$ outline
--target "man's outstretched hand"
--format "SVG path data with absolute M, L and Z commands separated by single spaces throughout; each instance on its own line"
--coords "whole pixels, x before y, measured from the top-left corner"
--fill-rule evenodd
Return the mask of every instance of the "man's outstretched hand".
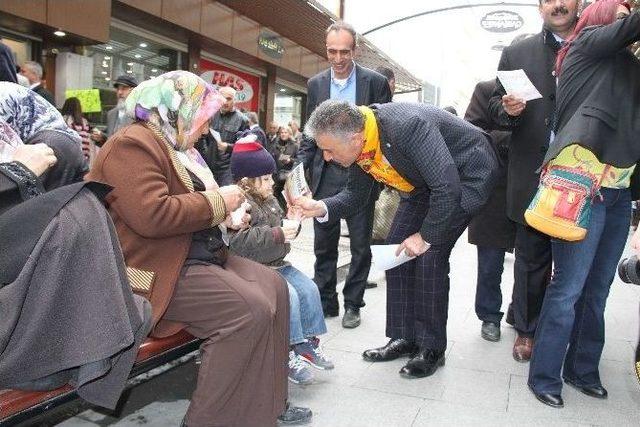
M 325 216 L 327 212 L 325 208 L 324 204 L 309 197 L 302 196 L 294 200 L 293 206 L 298 208 L 301 213 L 303 218 L 308 218 L 321 217 Z
M 430 248 L 430 244 L 425 241 L 419 233 L 415 233 L 407 238 L 401 243 L 396 251 L 396 256 L 399 256 L 405 249 L 405 253 L 409 256 L 419 256 L 426 252 Z

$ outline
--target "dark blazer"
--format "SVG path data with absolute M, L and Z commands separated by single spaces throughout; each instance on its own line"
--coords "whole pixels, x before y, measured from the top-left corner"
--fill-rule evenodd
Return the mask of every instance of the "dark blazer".
M 391 101 L 392 95 L 386 78 L 380 74 L 355 64 L 356 90 L 356 105 L 367 105 L 377 103 L 386 103 Z M 304 165 L 305 170 L 309 172 L 311 180 L 311 189 L 314 194 L 318 188 L 325 165 L 321 150 L 317 150 L 317 145 L 313 139 L 304 136 L 298 154 L 298 158 Z M 330 98 L 331 69 L 328 69 L 310 78 L 307 85 L 307 119 L 309 118 L 317 106 Z
M 506 216 L 506 198 L 507 176 L 508 153 L 510 138 L 510 132 L 495 130 L 496 126 L 491 119 L 488 109 L 488 102 L 495 89 L 495 80 L 479 82 L 476 86 L 465 114 L 464 119 L 476 126 L 490 133 L 501 162 L 498 172 L 495 186 L 487 204 L 471 221 L 468 228 L 468 238 L 469 242 L 476 245 L 497 248 L 510 249 L 514 247 L 515 233 L 515 224 Z
M 640 159 L 640 62 L 627 47 L 640 39 L 640 15 L 637 11 L 626 18 L 605 26 L 591 27 L 584 29 L 576 40 L 572 43 L 564 62 L 558 85 L 557 125 L 556 136 L 547 156 L 547 160 L 556 156 L 562 148 L 577 142 L 593 151 L 600 161 L 619 167 L 630 167 Z
M 32 89 L 35 92 L 42 97 L 52 105 L 55 107 L 55 101 L 52 94 L 40 83 L 40 84 Z
M 497 156 L 491 144 L 489 135 L 478 128 L 451 114 L 431 105 L 407 103 L 386 103 L 372 106 L 376 115 L 383 154 L 396 171 L 416 188 L 412 194 L 428 191 L 430 208 L 426 214 L 420 233 L 427 242 L 433 245 L 442 244 L 450 239 L 451 225 L 460 213 L 472 216 L 478 212 L 486 202 L 492 190 L 495 174 L 498 168 Z M 324 200 L 330 217 L 347 217 L 362 208 L 378 184 L 373 177 L 364 172 L 356 163 L 349 168 L 349 180 L 346 188 L 337 195 Z
M 509 154 L 507 200 L 507 215 L 514 221 L 524 224 L 524 213 L 537 189 L 539 178 L 538 172 L 548 148 L 555 104 L 556 81 L 553 73 L 558 45 L 551 32 L 544 30 L 542 32 L 504 49 L 498 66 L 498 70 L 512 70 L 523 69 L 544 98 L 528 102 L 524 111 L 519 118 L 509 117 L 502 106 L 502 96 L 507 93 L 497 79 L 494 93 L 489 102 L 489 109 L 492 120 L 504 130 L 512 131 Z

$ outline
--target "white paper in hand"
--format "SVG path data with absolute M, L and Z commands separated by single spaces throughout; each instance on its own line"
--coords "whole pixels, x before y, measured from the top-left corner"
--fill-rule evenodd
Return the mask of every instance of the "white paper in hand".
M 298 198 L 302 196 L 310 196 L 311 192 L 305 178 L 303 165 L 301 162 L 291 170 L 286 179 L 284 187 L 283 194 L 288 205 L 293 205 L 293 202 Z
M 372 259 L 372 264 L 376 270 L 385 271 L 398 266 L 415 258 L 407 255 L 403 250 L 400 255 L 396 257 L 395 253 L 400 244 L 395 244 L 393 245 L 371 245 Z
M 540 93 L 530 80 L 522 69 L 507 71 L 497 71 L 497 76 L 508 95 L 513 95 L 526 101 L 543 98 Z

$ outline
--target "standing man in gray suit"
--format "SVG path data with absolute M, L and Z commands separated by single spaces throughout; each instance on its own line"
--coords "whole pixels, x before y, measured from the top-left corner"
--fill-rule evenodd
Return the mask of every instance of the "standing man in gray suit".
M 352 26 L 343 22 L 337 22 L 328 27 L 326 34 L 327 59 L 331 65 L 329 69 L 317 74 L 308 81 L 307 114 L 310 116 L 318 105 L 328 99 L 342 100 L 360 105 L 389 102 L 392 97 L 386 78 L 380 74 L 354 63 L 355 50 L 357 45 L 357 35 Z M 350 237 L 351 263 L 343 290 L 345 311 L 341 324 L 346 328 L 354 328 L 360 325 L 360 309 L 364 304 L 364 294 L 370 267 L 371 257 L 370 244 L 373 222 L 373 211 L 378 192 L 374 192 L 364 203 L 365 208 L 352 215 L 346 217 Z M 314 280 L 319 288 L 325 316 L 336 316 L 340 313 L 336 289 L 337 275 L 338 243 L 340 236 L 340 219 L 336 218 L 324 223 L 314 223 L 314 252 L 316 259 L 314 270 Z M 311 177 L 311 190 L 317 198 L 330 197 L 340 192 L 346 184 L 347 176 L 347 169 L 333 162 L 325 161 L 314 140 L 309 138 L 304 138 L 297 156 Z
M 403 193 L 387 242 L 400 245 L 396 255 L 403 251 L 416 258 L 386 272 L 387 286 L 387 316 L 386 335 L 391 339 L 386 346 L 365 351 L 362 357 L 371 362 L 385 361 L 407 356 L 412 357 L 399 373 L 404 377 L 416 378 L 430 376 L 443 364 L 447 341 L 446 333 L 449 286 L 449 256 L 455 243 L 471 219 L 486 203 L 491 193 L 499 163 L 488 133 L 438 108 L 424 104 L 392 103 L 361 107 L 342 101 L 326 101 L 315 110 L 305 129 L 315 140 L 326 161 L 334 161 L 349 169 L 348 187 L 336 195 L 318 200 L 303 197 L 295 201 L 306 217 L 319 217 L 318 221 L 336 220 L 363 209 L 379 182 L 397 189 Z
M 114 83 L 114 88 L 116 89 L 117 101 L 117 105 L 107 113 L 107 126 L 106 137 L 109 137 L 119 130 L 119 129 L 132 123 L 132 119 L 125 114 L 124 109 L 124 102 L 130 93 L 138 84 L 135 78 L 127 75 L 123 75 L 118 77 Z
M 112 109 L 107 112 L 107 128 L 104 133 L 95 128 L 94 129 L 91 137 L 98 145 L 102 145 L 111 136 L 121 128 L 133 123 L 133 119 L 129 117 L 125 114 L 125 101 L 130 93 L 138 84 L 137 80 L 133 77 L 128 75 L 121 75 L 114 81 L 113 85 L 116 90 L 117 104 Z

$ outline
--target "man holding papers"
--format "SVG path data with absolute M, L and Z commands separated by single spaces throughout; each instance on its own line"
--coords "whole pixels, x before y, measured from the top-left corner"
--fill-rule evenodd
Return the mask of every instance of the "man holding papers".
M 551 245 L 548 237 L 527 226 L 524 219 L 524 212 L 535 194 L 539 181 L 539 170 L 549 145 L 554 119 L 556 80 L 553 72 L 557 52 L 563 40 L 571 34 L 576 21 L 578 0 L 539 0 L 539 10 L 545 26 L 541 32 L 505 48 L 500 59 L 495 92 L 489 103 L 491 119 L 505 130 L 513 131 L 510 146 L 507 185 L 507 216 L 516 223 L 514 282 L 512 302 L 506 321 L 514 326 L 518 333 L 512 353 L 515 360 L 525 362 L 530 359 L 535 331 L 545 291 L 551 272 Z M 528 96 L 527 83 L 531 83 L 543 98 Z
M 424 104 L 396 103 L 357 107 L 349 102 L 328 100 L 317 107 L 305 127 L 305 132 L 314 138 L 326 161 L 334 161 L 350 169 L 347 187 L 337 195 L 317 201 L 303 196 L 294 202 L 307 217 L 317 217 L 320 222 L 350 215 L 362 209 L 378 182 L 399 190 L 403 195 L 386 243 L 399 244 L 398 251 L 417 258 L 387 271 L 387 319 L 386 334 L 391 340 L 383 347 L 365 351 L 363 357 L 370 361 L 385 361 L 408 355 L 412 358 L 400 372 L 405 377 L 427 377 L 444 364 L 449 283 L 449 255 L 456 241 L 466 227 L 470 219 L 486 202 L 491 192 L 498 161 L 488 135 L 479 129 L 456 117 L 435 107 Z

